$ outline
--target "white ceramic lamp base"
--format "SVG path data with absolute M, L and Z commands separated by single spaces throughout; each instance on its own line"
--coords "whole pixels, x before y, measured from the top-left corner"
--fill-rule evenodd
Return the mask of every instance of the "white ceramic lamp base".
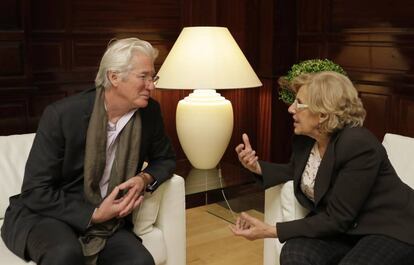
M 223 97 L 213 89 L 204 89 L 200 90 L 196 90 L 187 97 L 178 102 L 176 116 L 176 124 L 178 137 L 183 150 L 193 167 L 200 169 L 210 169 L 216 167 L 223 155 L 227 147 L 231 137 L 233 128 L 233 111 L 231 102 Z

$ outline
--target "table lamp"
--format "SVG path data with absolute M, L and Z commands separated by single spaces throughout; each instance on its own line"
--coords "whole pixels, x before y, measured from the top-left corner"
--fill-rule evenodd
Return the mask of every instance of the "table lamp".
M 215 91 L 221 89 L 233 89 L 257 87 L 262 86 L 262 84 L 250 65 L 228 29 L 224 27 L 186 27 L 182 31 L 162 65 L 158 73 L 159 79 L 155 87 L 166 89 L 195 89 L 190 95 L 178 102 L 176 114 L 176 127 L 179 140 L 185 154 L 194 168 L 203 169 L 211 169 L 217 166 L 227 147 L 231 137 L 233 128 L 233 112 L 231 102 Z

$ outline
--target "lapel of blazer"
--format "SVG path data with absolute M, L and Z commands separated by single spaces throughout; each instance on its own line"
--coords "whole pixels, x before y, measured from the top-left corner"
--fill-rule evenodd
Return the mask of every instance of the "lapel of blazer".
M 335 143 L 338 137 L 339 133 L 335 133 L 337 134 L 332 135 L 331 139 L 328 145 L 323 158 L 320 165 L 316 176 L 314 189 L 315 201 L 315 207 L 317 207 L 321 200 L 328 190 L 331 182 L 333 172 L 333 168 L 335 161 Z
M 303 172 L 309 157 L 309 155 L 314 144 L 314 140 L 309 140 L 294 147 L 297 150 L 294 150 L 295 157 L 294 176 L 294 191 L 297 199 L 301 205 L 310 210 L 314 208 L 313 202 L 305 196 L 301 190 L 300 185 Z
M 85 131 L 85 137 L 86 139 L 86 134 L 88 127 L 90 118 L 92 114 L 95 99 L 96 93 L 96 89 L 93 93 L 87 94 L 86 103 L 84 110 L 82 124 Z
M 152 100 L 150 97 L 148 104 L 145 108 L 142 108 L 138 109 L 139 112 L 141 116 L 141 120 L 142 124 L 141 129 L 141 135 L 140 156 L 140 162 L 146 161 L 147 157 L 145 157 L 148 147 L 150 140 L 149 140 L 151 133 L 150 134 L 151 128 L 149 127 L 153 126 L 154 121 L 154 117 L 152 117 L 152 112 L 148 110 L 153 107 L 152 106 Z
M 146 115 L 145 110 L 144 112 L 142 108 L 138 109 L 137 112 L 139 112 L 141 116 L 141 141 L 139 153 L 139 157 L 140 161 L 143 161 L 147 158 L 143 157 L 144 153 L 143 150 L 147 149 L 146 148 L 146 144 L 148 141 L 146 140 L 147 134 L 146 126 L 143 125 L 146 123 Z

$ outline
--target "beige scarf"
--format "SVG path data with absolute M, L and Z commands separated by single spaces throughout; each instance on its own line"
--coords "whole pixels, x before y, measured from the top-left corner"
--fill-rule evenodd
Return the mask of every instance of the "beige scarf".
M 84 193 L 85 197 L 89 202 L 98 207 L 102 200 L 99 184 L 103 174 L 106 162 L 107 125 L 108 123 L 107 115 L 104 104 L 104 89 L 100 87 L 96 89 L 96 96 L 92 113 L 88 127 L 87 133 L 84 170 Z M 138 110 L 128 122 L 120 133 L 117 139 L 118 144 L 113 165 L 111 170 L 108 188 L 108 195 L 118 185 L 135 175 L 137 171 L 141 139 L 141 119 Z M 106 240 L 111 235 L 124 224 L 122 219 L 114 218 L 100 224 L 94 224 L 88 228 L 85 234 L 79 238 L 85 258 L 85 264 L 90 265 L 96 265 L 98 254 L 105 246 Z

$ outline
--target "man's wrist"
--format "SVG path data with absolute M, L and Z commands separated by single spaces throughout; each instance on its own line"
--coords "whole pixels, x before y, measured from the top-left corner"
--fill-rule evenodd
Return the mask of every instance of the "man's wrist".
M 140 172 L 137 176 L 142 178 L 144 182 L 145 187 L 146 187 L 152 184 L 154 181 L 153 177 L 149 174 L 145 172 Z
M 99 223 L 98 208 L 95 208 L 90 220 L 89 225 L 88 223 L 88 228 L 94 224 L 97 223 Z

